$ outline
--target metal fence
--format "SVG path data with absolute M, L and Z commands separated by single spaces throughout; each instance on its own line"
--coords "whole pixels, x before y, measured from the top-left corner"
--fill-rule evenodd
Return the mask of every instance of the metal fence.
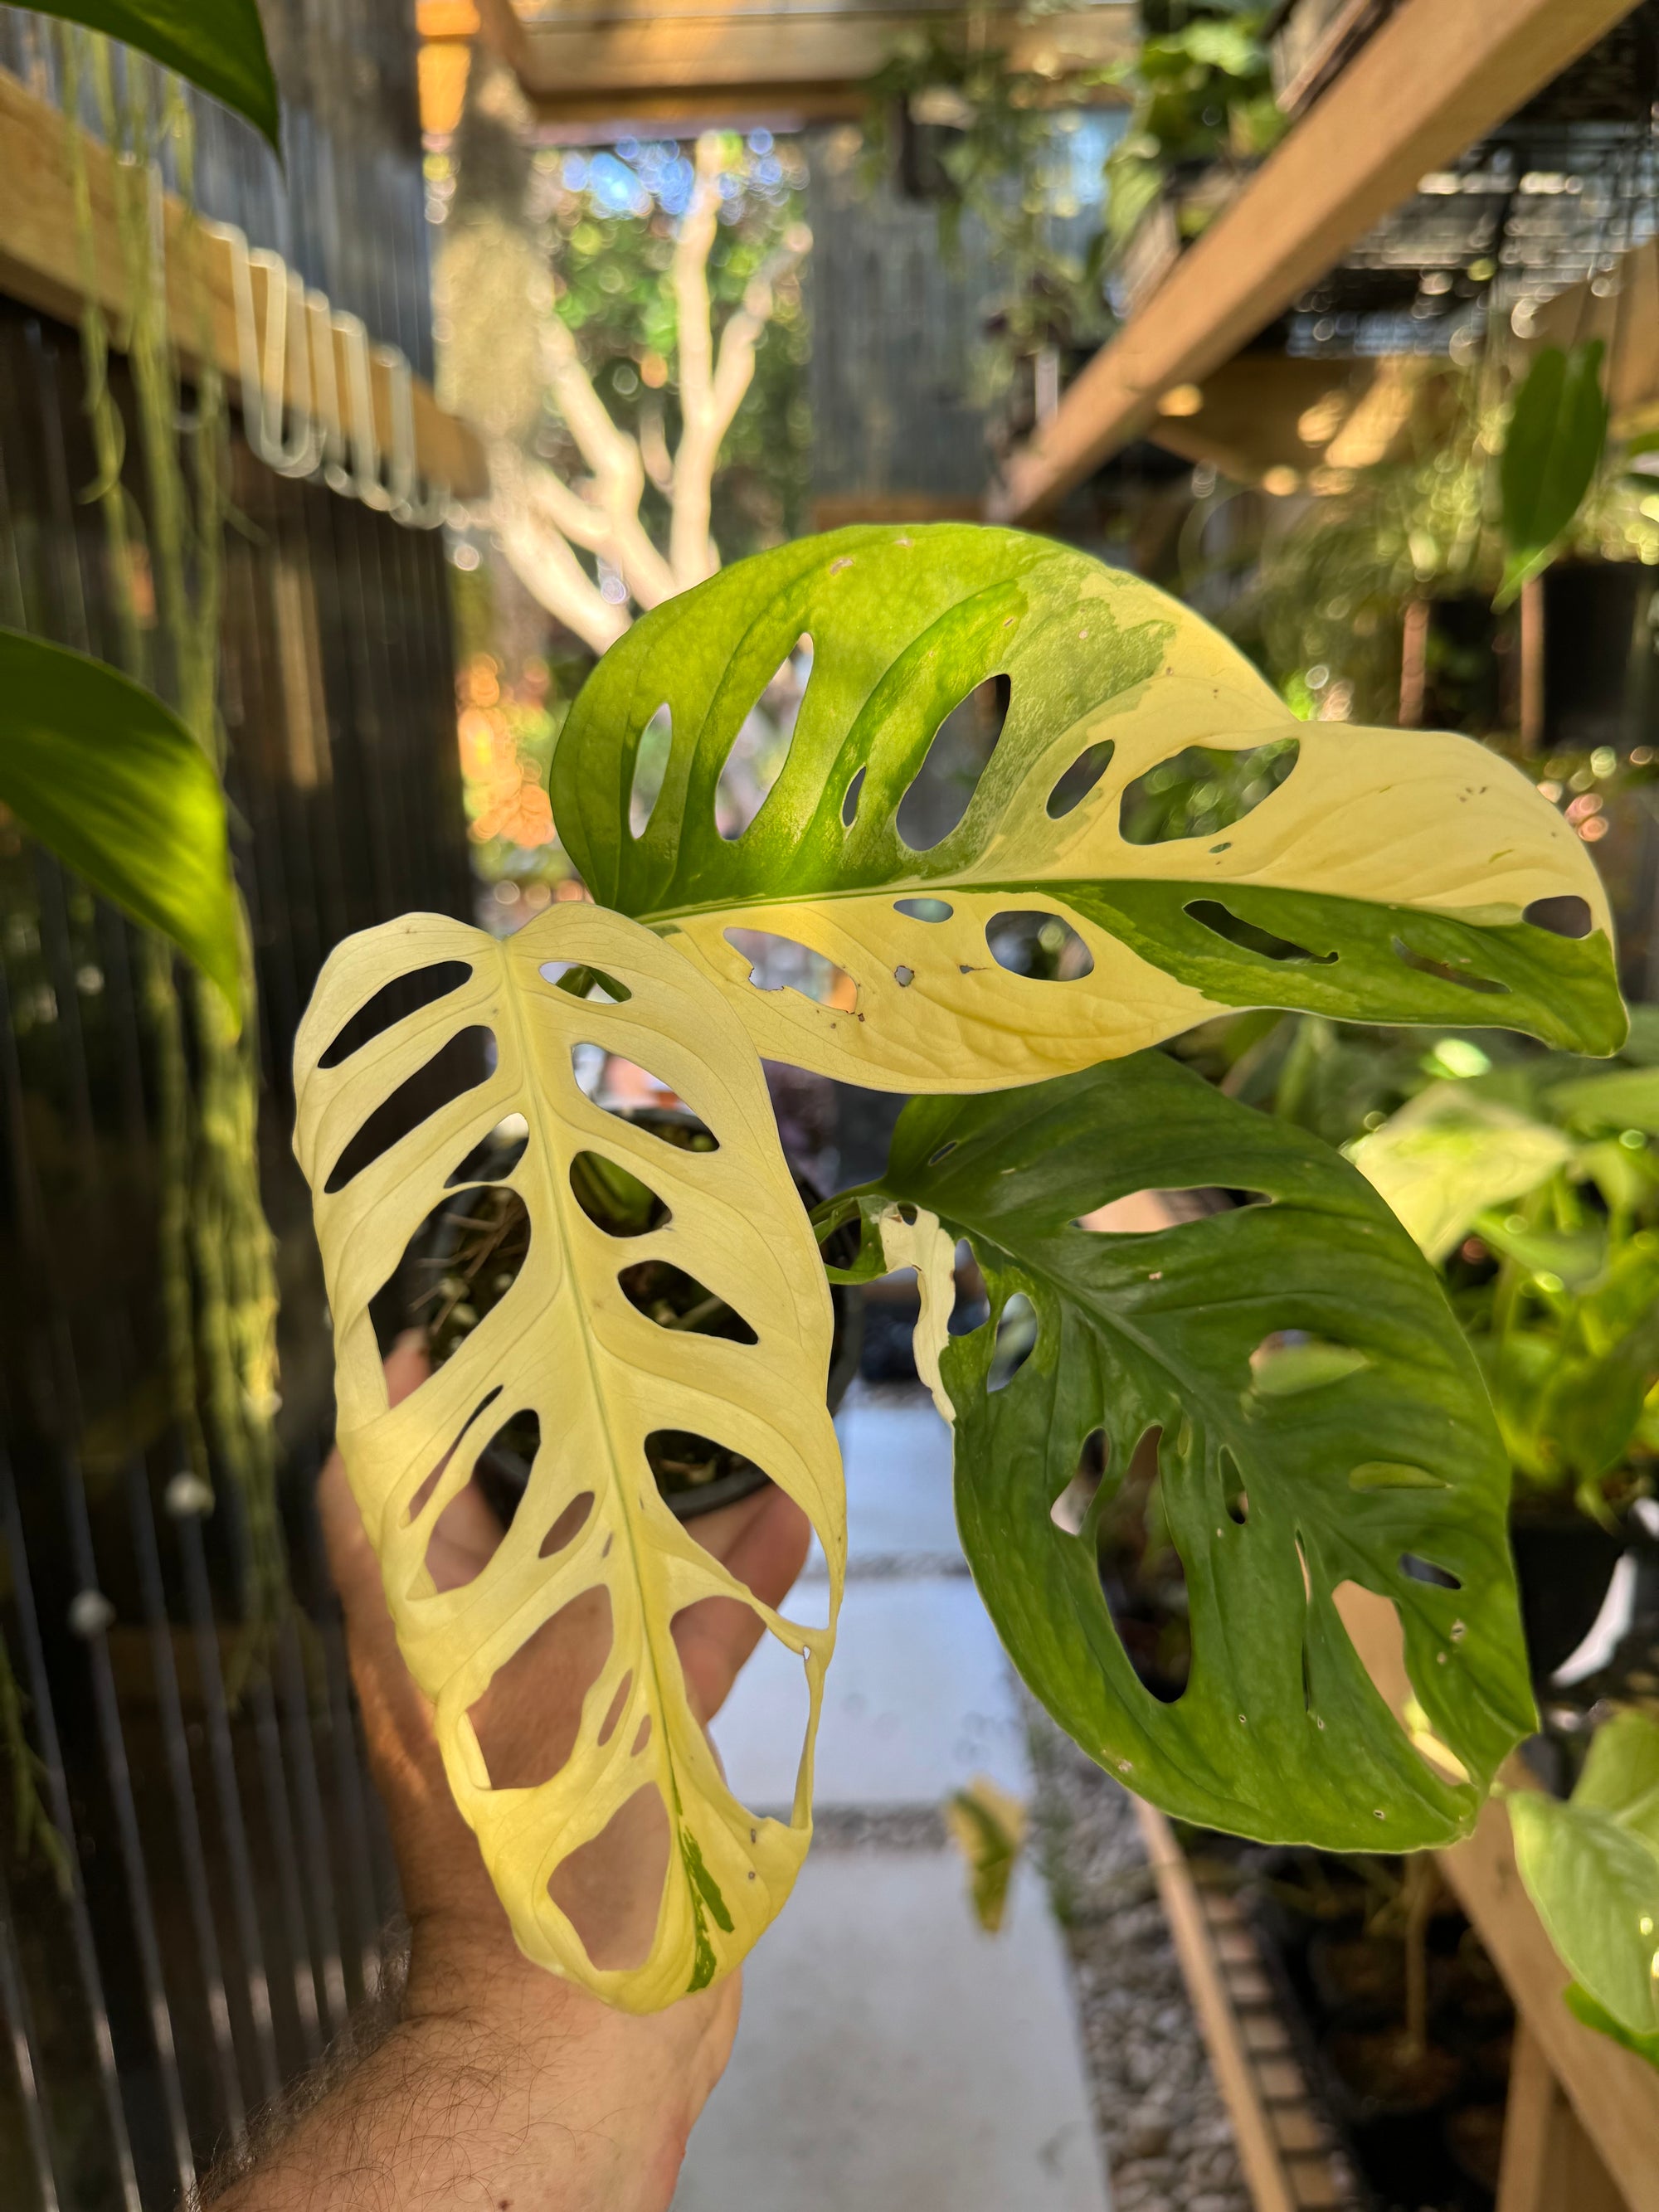
M 376 1979 L 396 1886 L 376 1803 L 364 1776 L 339 1631 L 308 1502 L 331 1415 L 330 1344 L 305 1193 L 288 1152 L 291 1037 L 320 963 L 342 935 L 416 906 L 465 915 L 470 894 L 453 738 L 453 682 L 442 540 L 262 468 L 238 438 L 226 570 L 222 700 L 231 742 L 237 866 L 252 915 L 266 1081 L 260 1153 L 283 1293 L 282 1509 L 297 1605 L 270 1659 L 237 1695 L 240 1543 L 233 1496 L 198 1511 L 167 1416 L 156 1281 L 158 1087 L 130 929 L 9 824 L 0 823 L 0 1618 L 26 1703 L 17 1717 L 68 1869 L 13 1846 L 18 1768 L 0 1745 L 0 2205 L 96 2212 L 167 2207 L 283 2082 L 313 2061 Z M 203 109 L 198 197 L 428 368 L 426 256 L 411 32 L 404 0 L 285 0 L 264 9 L 285 98 L 285 172 L 243 125 Z M 116 646 L 75 333 L 0 301 L 0 620 L 112 657 Z M 34 22 L 0 9 L 0 63 L 49 94 L 50 58 Z

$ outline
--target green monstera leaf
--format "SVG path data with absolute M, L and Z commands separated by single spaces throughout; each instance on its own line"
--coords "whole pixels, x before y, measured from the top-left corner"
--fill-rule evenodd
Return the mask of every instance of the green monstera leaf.
M 151 56 L 246 118 L 280 154 L 280 104 L 256 0 L 33 0 L 38 12 L 86 27 Z
M 655 927 L 726 994 L 763 1054 L 877 1088 L 970 1091 L 1030 1082 L 1142 1048 L 1227 1008 L 1270 1006 L 1359 1019 L 1504 1025 L 1585 1053 L 1611 1052 L 1624 1036 L 1606 902 L 1583 843 L 1518 772 L 1465 738 L 1299 722 L 1241 655 L 1195 616 L 1145 583 L 1048 540 L 968 526 L 858 527 L 793 544 L 738 565 L 646 615 L 603 659 L 568 718 L 553 762 L 551 792 L 558 831 L 596 899 Z M 960 821 L 926 850 L 900 834 L 899 808 L 950 712 L 991 678 L 1007 679 L 1006 720 Z M 716 791 L 738 731 L 770 679 L 807 637 L 813 668 L 782 768 L 742 835 L 721 836 Z M 1143 778 L 1193 749 L 1209 757 L 1257 753 L 1264 770 L 1225 829 L 1147 842 L 1134 802 Z M 753 933 L 806 948 L 843 974 L 823 1000 L 755 981 Z M 1057 976 L 1037 977 L 1001 947 L 1012 916 L 1071 932 Z M 629 823 L 642 755 L 659 747 L 666 722 L 666 762 L 643 829 Z M 1542 924 L 1570 916 L 1587 933 L 1575 939 Z
M 990 1319 L 944 1346 L 940 1372 L 954 1413 L 957 1511 L 971 1570 L 1002 1639 L 1027 1683 L 1085 1750 L 1175 1816 L 1259 1838 L 1343 1850 L 1436 1845 L 1468 1831 L 1498 1763 L 1534 1720 L 1505 1534 L 1509 1470 L 1470 1355 L 1427 1262 L 1363 1177 L 1318 1141 L 1221 1096 L 1164 1054 L 1150 1054 L 994 1098 L 916 1100 L 902 1115 L 882 1182 L 822 1208 L 821 1228 L 861 1218 L 865 1274 L 892 1264 L 886 1218 L 968 1240 L 987 1280 Z M 1191 1674 L 1177 1701 L 1163 1704 L 1137 1678 L 1103 1596 L 1095 1541 L 1101 1515 L 1148 1432 L 1158 1431 L 1161 1514 L 1184 1569 L 1192 1636 Z M 1395 1606 L 1422 1723 L 1407 1735 L 1372 1684 L 1343 1626 L 1334 1593 L 1352 1583 Z M 1107 1201 L 1199 1184 L 1260 1201 L 1155 1231 L 1105 1232 L 1081 1224 Z M 1054 1510 L 1099 1431 L 1106 1473 L 1080 1522 Z M 1035 1311 L 1035 1343 L 1010 1379 L 996 1340 L 1016 1293 Z M 1297 1364 L 1264 1358 L 1288 1332 L 1325 1354 Z

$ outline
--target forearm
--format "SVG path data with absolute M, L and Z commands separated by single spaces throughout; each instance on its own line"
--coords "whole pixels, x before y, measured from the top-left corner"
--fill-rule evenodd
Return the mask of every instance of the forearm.
M 403 2212 L 419 2206 L 477 2212 L 656 2212 L 669 2203 L 693 2112 L 689 2083 L 619 2076 L 608 2052 L 605 2029 L 578 1999 L 574 2006 L 499 2006 L 485 2015 L 462 2007 L 399 2018 L 370 2047 L 266 2130 L 247 2161 L 209 2188 L 203 2203 L 216 2212 Z

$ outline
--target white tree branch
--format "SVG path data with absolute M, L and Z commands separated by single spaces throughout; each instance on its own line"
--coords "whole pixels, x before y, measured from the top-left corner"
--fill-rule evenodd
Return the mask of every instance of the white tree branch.
M 602 653 L 630 627 L 627 609 L 609 601 L 586 572 L 554 515 L 558 501 L 548 499 L 549 486 L 578 506 L 586 506 L 547 470 L 531 471 L 515 448 L 503 441 L 492 449 L 493 517 L 506 557 L 520 580 L 543 606 L 580 637 L 596 653 Z

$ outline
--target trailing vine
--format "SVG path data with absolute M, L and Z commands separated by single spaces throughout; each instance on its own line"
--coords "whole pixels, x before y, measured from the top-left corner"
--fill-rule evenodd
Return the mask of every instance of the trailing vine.
M 198 286 L 194 412 L 185 414 L 155 216 L 161 151 L 171 146 L 184 202 L 191 204 L 194 131 L 182 84 L 131 52 L 118 91 L 107 42 L 92 33 L 60 27 L 68 146 L 86 301 L 81 324 L 85 398 L 100 475 L 88 494 L 102 513 L 124 663 L 131 674 L 167 694 L 222 777 L 227 748 L 216 696 L 228 460 L 226 392 L 208 340 L 206 293 Z M 180 982 L 172 950 L 155 934 L 140 934 L 140 997 L 151 1034 L 156 1088 L 161 1290 L 170 1406 L 191 1474 L 207 1485 L 216 1471 L 242 1513 L 242 1673 L 263 1647 L 286 1601 L 287 1577 L 276 1499 L 276 1292 L 271 1237 L 258 1191 L 257 1137 L 259 1079 L 257 1024 L 249 1018 L 238 1034 L 218 989 L 192 968 Z M 117 240 L 130 304 L 124 328 L 112 338 L 93 282 L 96 241 L 78 110 L 87 84 L 113 163 Z M 107 379 L 112 343 L 125 353 L 132 376 L 148 502 L 142 514 L 125 483 L 125 429 Z M 143 562 L 153 580 L 160 656 L 145 629 L 135 586 Z M 251 936 L 239 897 L 246 1005 L 253 1006 Z M 200 251 L 193 223 L 183 237 L 187 261 Z

